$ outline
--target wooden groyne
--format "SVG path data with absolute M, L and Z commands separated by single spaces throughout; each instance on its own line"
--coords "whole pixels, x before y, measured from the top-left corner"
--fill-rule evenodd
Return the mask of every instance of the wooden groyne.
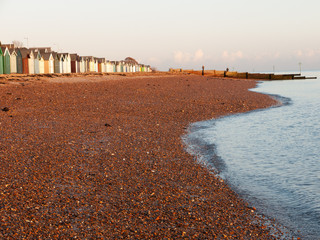
M 262 73 L 256 73 L 228 71 L 211 70 L 199 71 L 190 70 L 178 69 L 171 69 L 168 71 L 173 72 L 181 72 L 190 74 L 203 75 L 210 76 L 223 77 L 230 78 L 251 79 L 255 79 L 267 81 L 276 80 L 287 80 L 316 79 L 316 77 L 309 77 L 301 76 L 301 74 L 284 74 Z

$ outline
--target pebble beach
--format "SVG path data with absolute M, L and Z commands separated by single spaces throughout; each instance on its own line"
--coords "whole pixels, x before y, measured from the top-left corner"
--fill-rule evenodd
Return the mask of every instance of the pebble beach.
M 254 206 L 250 206 L 243 200 L 219 177 L 200 164 L 186 150 L 181 137 L 186 134 L 191 123 L 275 105 L 276 101 L 268 96 L 247 90 L 257 85 L 256 81 L 181 74 L 124 74 L 116 75 L 54 77 L 56 78 L 40 77 L 23 81 L 16 77 L 11 81 L 1 81 L 0 89 L 0 239 L 213 239 L 276 239 L 275 229 L 267 226 L 267 222 L 256 213 Z

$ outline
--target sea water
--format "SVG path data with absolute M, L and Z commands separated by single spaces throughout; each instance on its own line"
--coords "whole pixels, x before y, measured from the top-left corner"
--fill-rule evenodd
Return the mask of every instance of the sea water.
M 281 101 L 282 105 L 248 113 L 234 115 L 218 119 L 193 124 L 190 129 L 190 133 L 185 139 L 189 151 L 197 155 L 198 161 L 210 168 L 214 168 L 230 185 L 242 197 L 252 205 L 256 207 L 258 212 L 270 219 L 274 219 L 288 230 L 293 236 L 305 239 L 320 239 L 320 72 L 313 72 L 306 75 L 317 76 L 319 80 L 300 80 L 261 82 L 253 91 L 269 94 Z

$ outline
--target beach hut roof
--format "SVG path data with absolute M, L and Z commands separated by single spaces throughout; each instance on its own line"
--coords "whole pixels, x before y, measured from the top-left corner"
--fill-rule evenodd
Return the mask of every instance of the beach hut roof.
M 11 55 L 17 55 L 17 52 L 15 48 L 10 48 L 8 49 L 10 54 Z
M 70 54 L 71 60 L 72 61 L 78 61 L 79 60 L 79 56 L 76 54 Z
M 94 57 L 92 56 L 84 56 L 82 57 L 88 60 L 94 60 Z
M 21 48 L 19 49 L 21 54 L 22 58 L 26 58 L 31 56 L 29 55 L 33 55 L 33 51 L 29 49 L 25 48 Z
M 0 42 L 0 46 L 5 48 L 6 47 L 11 48 L 15 48 L 14 44 L 2 44 L 2 46 Z
M 41 55 L 40 51 L 35 51 L 34 54 L 35 52 L 34 57 L 40 60 L 41 59 Z
M 44 60 L 48 61 L 52 55 L 53 58 L 53 54 L 51 53 L 43 53 L 42 56 Z
M 104 58 L 97 58 L 98 62 L 98 63 L 102 63 L 106 62 L 106 59 Z
M 131 57 L 127 57 L 124 61 L 124 62 L 134 64 L 138 64 L 138 63 L 135 59 Z
M 5 47 L 1 46 L 2 54 L 4 54 L 7 48 L 8 47 Z
M 35 51 L 33 52 L 38 52 L 38 50 L 41 54 L 46 53 L 52 52 L 51 47 L 40 47 L 38 48 L 30 48 L 28 49 Z

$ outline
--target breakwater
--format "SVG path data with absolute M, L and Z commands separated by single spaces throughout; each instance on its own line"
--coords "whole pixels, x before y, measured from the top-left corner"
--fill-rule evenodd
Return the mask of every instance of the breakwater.
M 212 76 L 230 78 L 251 79 L 257 80 L 262 80 L 266 81 L 271 80 L 291 80 L 312 79 L 316 79 L 316 77 L 309 77 L 303 76 L 300 74 L 285 74 L 263 73 L 258 73 L 240 72 L 232 71 L 210 70 L 199 71 L 193 70 L 175 69 L 171 69 L 168 71 L 173 72 L 183 72 L 189 74 Z

